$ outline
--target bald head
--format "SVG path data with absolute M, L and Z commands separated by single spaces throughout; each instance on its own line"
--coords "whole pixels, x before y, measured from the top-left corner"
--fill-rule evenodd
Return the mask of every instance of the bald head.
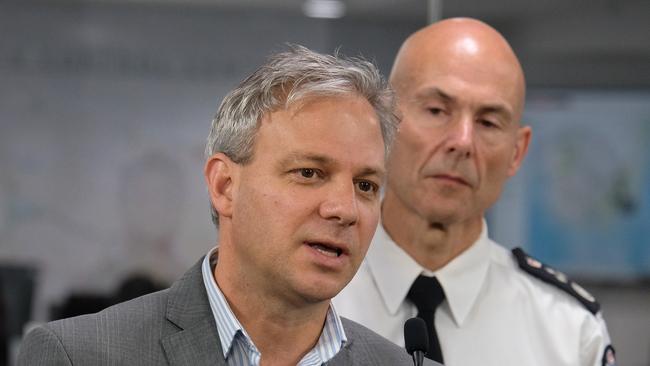
M 477 88 L 490 84 L 499 87 L 503 93 L 501 95 L 512 108 L 512 117 L 518 122 L 521 116 L 525 92 L 525 83 L 522 68 L 510 45 L 498 31 L 483 22 L 468 18 L 454 18 L 440 21 L 424 28 L 411 35 L 403 44 L 395 60 L 391 74 L 391 83 L 398 93 L 402 94 L 407 89 L 411 90 L 417 86 L 430 87 L 435 85 L 427 85 L 441 75 L 452 78 L 459 82 L 470 84 Z

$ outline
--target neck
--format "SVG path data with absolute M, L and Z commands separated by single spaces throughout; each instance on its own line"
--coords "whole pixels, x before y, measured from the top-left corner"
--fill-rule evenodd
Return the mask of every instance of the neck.
M 431 271 L 435 271 L 443 267 L 470 247 L 479 237 L 482 229 L 483 221 L 482 215 L 463 220 L 427 220 L 412 211 L 405 208 L 397 199 L 385 199 L 382 208 L 382 223 L 386 231 L 393 241 L 410 255 L 418 264 Z
M 255 272 L 247 271 L 245 266 L 240 263 L 233 263 L 229 261 L 228 246 L 220 243 L 218 263 L 214 271 L 214 277 L 220 289 L 226 298 L 233 312 L 261 354 L 261 364 L 266 366 L 273 365 L 295 365 L 315 346 L 321 334 L 329 307 L 329 301 L 314 303 L 301 302 L 294 299 L 289 301 L 283 297 L 282 291 L 261 286 L 263 279 L 251 278 L 250 274 Z

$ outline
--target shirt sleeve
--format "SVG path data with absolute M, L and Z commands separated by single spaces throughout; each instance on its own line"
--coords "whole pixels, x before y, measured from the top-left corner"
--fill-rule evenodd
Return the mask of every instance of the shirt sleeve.
M 580 356 L 581 360 L 581 365 L 588 366 L 615 366 L 616 364 L 614 352 L 606 324 L 601 312 L 599 312 L 589 320 L 583 327 L 581 342 Z

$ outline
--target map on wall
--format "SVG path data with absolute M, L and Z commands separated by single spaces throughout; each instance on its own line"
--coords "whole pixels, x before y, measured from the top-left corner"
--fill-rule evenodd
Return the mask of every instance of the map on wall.
M 548 91 L 536 91 L 528 97 L 524 122 L 533 127 L 533 140 L 522 175 L 527 204 L 524 212 L 528 219 L 525 239 L 529 251 L 544 261 L 568 272 L 583 277 L 607 279 L 628 279 L 650 276 L 650 92 L 578 91 Z

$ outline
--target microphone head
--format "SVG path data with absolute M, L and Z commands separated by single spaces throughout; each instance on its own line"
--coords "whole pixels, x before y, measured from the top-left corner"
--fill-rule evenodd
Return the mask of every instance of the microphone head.
M 426 354 L 428 352 L 429 344 L 427 327 L 424 320 L 416 317 L 417 318 L 411 318 L 406 321 L 404 325 L 404 331 L 405 347 L 408 353 L 411 354 L 416 351 L 421 351 Z

